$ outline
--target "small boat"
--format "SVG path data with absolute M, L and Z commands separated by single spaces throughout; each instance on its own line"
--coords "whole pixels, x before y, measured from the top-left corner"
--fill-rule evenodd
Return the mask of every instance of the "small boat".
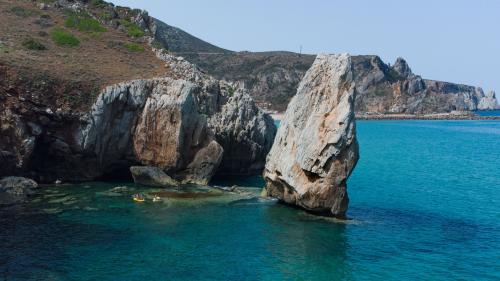
M 133 200 L 136 202 L 145 202 L 145 197 L 144 199 L 143 195 L 139 194 L 134 194 L 133 196 Z
M 161 201 L 161 198 L 159 196 L 155 195 L 153 198 L 153 202 L 157 202 Z

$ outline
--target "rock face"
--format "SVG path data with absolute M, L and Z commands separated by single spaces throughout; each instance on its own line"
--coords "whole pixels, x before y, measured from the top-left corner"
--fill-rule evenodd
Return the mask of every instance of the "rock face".
M 133 166 L 129 168 L 135 183 L 137 183 L 152 186 L 166 187 L 171 186 L 177 186 L 179 183 L 170 177 L 161 169 L 157 167 L 145 166 Z
M 262 173 L 265 163 L 265 158 L 271 147 L 276 133 L 276 127 L 273 120 L 259 108 L 255 104 L 247 90 L 238 87 L 234 84 L 216 80 L 200 71 L 197 67 L 181 58 L 176 58 L 157 49 L 157 56 L 164 60 L 177 77 L 185 77 L 201 89 L 197 96 L 201 112 L 208 117 L 208 127 L 214 134 L 217 141 L 224 149 L 224 156 L 217 173 L 228 175 L 245 175 Z
M 352 57 L 357 93 L 355 108 L 357 113 L 395 113 L 418 114 L 445 113 L 456 111 L 465 111 L 482 110 L 492 105 L 497 100 L 488 99 L 481 88 L 439 81 L 423 79 L 418 75 L 414 75 L 407 63 L 403 58 L 398 58 L 392 67 L 386 64 L 377 56 L 356 56 Z
M 359 156 L 354 117 L 354 109 L 355 87 L 350 55 L 319 55 L 313 65 L 308 71 L 301 83 L 297 92 L 288 107 L 277 134 L 276 139 L 268 156 L 264 174 L 266 184 L 265 193 L 287 203 L 299 206 L 309 211 L 341 218 L 345 216 L 349 201 L 347 193 L 346 181 L 356 164 Z
M 273 143 L 276 132 L 276 128 L 271 117 L 260 110 L 254 103 L 248 94 L 239 89 L 228 101 L 217 114 L 210 118 L 209 125 L 214 131 L 218 142 L 223 146 L 225 151 L 221 166 L 219 166 L 218 174 L 245 175 L 260 173 L 263 169 L 266 157 Z
M 480 110 L 494 110 L 500 108 L 500 106 L 497 101 L 495 92 L 493 91 L 491 91 L 482 98 L 481 99 L 477 107 L 479 111 Z
M 82 132 L 81 144 L 84 150 L 94 154 L 99 161 L 102 170 L 107 170 L 117 163 L 132 163 L 137 162 L 144 165 L 159 167 L 180 182 L 189 183 L 206 184 L 219 166 L 223 152 L 222 147 L 216 142 L 212 132 L 208 129 L 206 117 L 199 113 L 199 108 L 196 95 L 199 90 L 195 84 L 182 80 L 174 80 L 170 78 L 160 78 L 148 80 L 138 80 L 109 87 L 98 99 L 92 110 L 89 124 Z

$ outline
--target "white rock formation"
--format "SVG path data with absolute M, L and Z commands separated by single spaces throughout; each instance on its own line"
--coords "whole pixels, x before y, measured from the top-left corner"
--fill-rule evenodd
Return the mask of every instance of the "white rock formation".
M 281 200 L 287 203 L 299 206 L 312 212 L 344 218 L 348 205 L 348 199 L 346 181 L 356 164 L 359 157 L 355 126 L 354 111 L 355 86 L 353 80 L 352 66 L 350 56 L 346 54 L 339 55 L 319 55 L 300 84 L 296 95 L 291 101 L 288 107 L 267 160 L 264 175 L 266 182 L 265 190 L 267 195 Z
M 494 91 L 489 91 L 485 96 L 481 98 L 477 107 L 478 110 L 494 110 L 500 108 L 500 107 L 496 98 L 496 95 Z

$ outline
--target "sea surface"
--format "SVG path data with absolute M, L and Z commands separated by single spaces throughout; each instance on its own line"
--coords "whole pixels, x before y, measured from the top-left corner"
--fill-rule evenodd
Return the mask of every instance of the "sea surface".
M 258 198 L 264 181 L 259 177 L 216 179 L 211 185 L 226 186 L 239 185 L 233 192 L 191 187 L 189 193 L 173 190 L 166 192 L 123 182 L 49 186 L 26 204 L 0 208 L 0 280 L 353 280 L 500 280 L 500 121 L 358 121 L 358 130 L 361 158 L 348 184 L 350 200 L 349 220 L 344 222 L 312 216 L 300 210 L 281 205 L 273 200 Z M 131 195 L 138 192 L 144 193 L 148 199 L 143 203 L 133 203 Z M 161 196 L 161 202 L 151 202 L 153 192 Z
M 475 113 L 481 116 L 500 116 L 500 110 L 490 110 L 486 111 L 475 111 Z

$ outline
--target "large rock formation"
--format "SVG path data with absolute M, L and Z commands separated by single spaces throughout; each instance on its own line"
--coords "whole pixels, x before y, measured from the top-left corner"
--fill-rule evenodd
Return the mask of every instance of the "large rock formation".
M 413 73 L 404 59 L 398 58 L 392 67 L 386 64 L 377 56 L 355 56 L 352 58 L 357 92 L 355 107 L 357 113 L 400 113 L 417 114 L 440 113 L 455 111 L 468 111 L 488 109 L 492 104 L 496 104 L 496 98 L 485 96 L 481 88 L 477 87 L 424 79 Z
M 195 84 L 182 80 L 174 80 L 170 78 L 159 78 L 148 80 L 137 80 L 109 87 L 98 99 L 91 112 L 88 124 L 81 133 L 81 143 L 84 150 L 94 154 L 99 161 L 100 170 L 104 171 L 116 163 L 138 162 L 144 165 L 160 167 L 180 182 L 206 184 L 215 172 L 222 158 L 223 150 L 207 127 L 207 120 L 199 111 L 196 95 L 199 90 Z
M 276 130 L 273 120 L 257 108 L 247 93 L 223 81 L 216 80 L 202 73 L 193 65 L 181 59 L 163 53 L 158 56 L 165 61 L 171 70 L 170 78 L 139 79 L 109 86 L 103 90 L 88 113 L 75 111 L 71 113 L 42 107 L 35 103 L 25 103 L 19 99 L 20 93 L 13 95 L 5 93 L 7 103 L 0 104 L 0 118 L 2 122 L 0 140 L 0 175 L 27 175 L 41 182 L 93 180 L 102 177 L 128 175 L 130 166 L 142 165 L 159 167 L 180 183 L 206 184 L 217 171 L 227 174 L 260 173 L 264 166 L 264 159 L 271 146 Z M 14 106 L 20 108 L 13 111 Z
M 270 116 L 266 114 L 255 105 L 251 97 L 242 90 L 239 88 L 217 114 L 209 119 L 209 126 L 214 130 L 217 140 L 224 148 L 225 153 L 220 167 L 218 173 L 222 174 L 241 175 L 257 174 L 261 172 L 265 164 L 265 159 L 273 143 L 276 132 L 276 128 L 274 122 Z
M 500 108 L 500 106 L 498 103 L 495 92 L 494 91 L 490 91 L 482 98 L 481 99 L 477 107 L 478 110 L 494 110 Z
M 266 156 L 272 145 L 276 132 L 276 127 L 272 118 L 255 105 L 247 90 L 238 87 L 234 84 L 216 80 L 202 72 L 199 68 L 183 59 L 174 57 L 160 50 L 156 50 L 158 57 L 165 61 L 176 77 L 185 77 L 201 89 L 197 97 L 201 113 L 208 117 L 208 126 L 214 134 L 217 141 L 223 148 L 225 152 L 220 166 L 217 172 L 221 174 L 240 175 L 258 174 L 263 170 Z
M 282 121 L 272 148 L 268 156 L 264 174 L 266 182 L 265 190 L 268 195 L 279 199 L 287 203 L 299 206 L 312 212 L 344 218 L 348 205 L 348 199 L 346 181 L 357 162 L 359 156 L 354 117 L 354 109 L 355 87 L 350 55 L 341 55 L 319 55 L 313 65 L 308 71 L 302 81 L 296 94 L 289 105 Z

